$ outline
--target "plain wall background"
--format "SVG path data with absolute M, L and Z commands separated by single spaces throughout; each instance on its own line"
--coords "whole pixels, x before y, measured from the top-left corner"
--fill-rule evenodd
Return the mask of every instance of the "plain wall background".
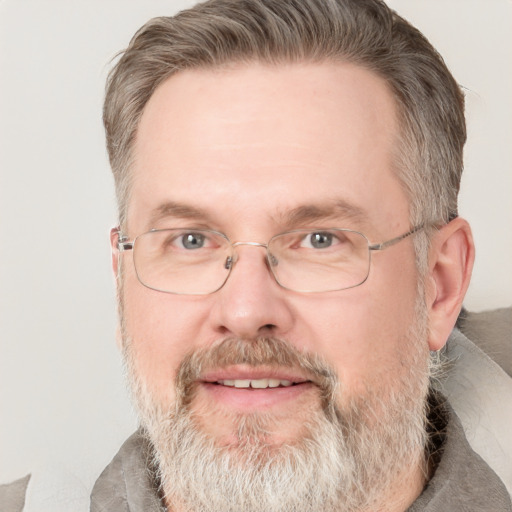
M 104 83 L 110 59 L 125 46 L 136 29 L 152 16 L 172 14 L 192 1 L 4 0 L 0 7 L 0 483 L 17 478 L 45 464 L 78 474 L 83 485 L 88 487 L 136 425 L 122 382 L 120 359 L 115 344 L 115 305 L 113 281 L 110 271 L 109 230 L 115 223 L 114 193 L 104 145 L 101 112 Z M 438 49 L 467 93 L 469 137 L 459 210 L 472 223 L 477 249 L 477 261 L 466 307 L 475 311 L 512 305 L 512 199 L 511 143 L 512 139 L 512 2 L 508 0 L 390 0 L 390 5 L 420 28 Z

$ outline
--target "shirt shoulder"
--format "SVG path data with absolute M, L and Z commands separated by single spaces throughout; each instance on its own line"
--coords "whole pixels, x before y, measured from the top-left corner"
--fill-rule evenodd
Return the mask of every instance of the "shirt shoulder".
M 510 425 L 512 425 L 512 379 L 504 369 L 491 357 L 456 328 L 449 338 L 444 355 L 447 364 L 445 374 L 441 375 L 438 384 L 440 390 L 447 398 L 456 415 L 462 424 L 467 441 L 471 448 L 494 470 L 512 495 L 512 439 L 510 435 Z
M 150 468 L 151 464 L 151 457 L 149 445 L 142 431 L 138 431 L 127 439 L 113 459 L 96 481 L 90 499 L 90 512 L 109 512 L 113 511 L 140 512 L 161 512 L 166 510 L 159 498 L 158 489 L 153 472 Z
M 484 352 L 504 370 L 508 375 L 512 377 L 512 307 L 508 307 L 475 313 L 463 309 L 457 322 L 457 326 L 461 332 Z
M 444 406 L 447 417 L 447 425 L 444 434 L 444 441 L 441 450 L 440 460 L 433 476 L 418 499 L 412 505 L 407 512 L 481 512 L 512 512 L 512 505 L 508 492 L 502 481 L 483 459 L 472 449 L 467 440 L 461 422 L 447 402 Z
M 27 488 L 31 477 L 31 474 L 10 483 L 0 485 L 0 509 L 4 512 L 22 512 L 24 507 Z

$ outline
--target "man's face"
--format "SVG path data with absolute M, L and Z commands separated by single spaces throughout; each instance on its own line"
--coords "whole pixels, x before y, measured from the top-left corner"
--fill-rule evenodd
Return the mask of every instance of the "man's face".
M 393 152 L 398 132 L 394 100 L 382 80 L 364 69 L 344 62 L 273 67 L 254 65 L 217 70 L 193 70 L 178 73 L 159 86 L 143 111 L 134 148 L 133 178 L 125 234 L 131 239 L 153 228 L 210 229 L 224 233 L 232 242 L 245 241 L 265 243 L 275 234 L 299 228 L 350 228 L 364 233 L 375 244 L 409 231 L 408 201 L 393 172 Z M 135 371 L 154 401 L 164 409 L 175 403 L 177 371 L 190 354 L 205 351 L 229 339 L 251 344 L 261 337 L 279 338 L 301 353 L 317 358 L 334 371 L 341 386 L 335 389 L 334 403 L 341 411 L 372 392 L 385 398 L 400 389 L 411 370 L 413 345 L 409 335 L 416 314 L 417 278 L 412 240 L 408 239 L 372 256 L 370 276 L 361 286 L 336 292 L 300 293 L 281 288 L 270 273 L 262 246 L 240 245 L 236 250 L 238 258 L 226 284 L 215 293 L 200 296 L 167 294 L 146 288 L 137 280 L 130 251 L 123 255 L 123 285 L 121 295 L 125 342 L 129 341 Z M 323 407 L 319 383 L 302 369 L 269 364 L 254 366 L 238 363 L 222 366 L 218 361 L 195 376 L 189 405 L 199 429 L 221 446 L 234 446 L 240 442 L 240 418 L 266 418 L 265 440 L 271 447 L 294 443 L 302 437 L 304 421 Z M 265 384 L 265 378 L 296 385 L 261 389 L 240 389 L 222 382 L 250 380 Z M 416 365 L 426 368 L 426 356 Z

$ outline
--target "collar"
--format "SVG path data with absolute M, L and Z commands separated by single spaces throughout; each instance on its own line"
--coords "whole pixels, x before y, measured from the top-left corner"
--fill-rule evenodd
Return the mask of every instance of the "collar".
M 96 482 L 92 491 L 90 512 L 165 512 L 166 508 L 160 500 L 154 476 L 150 469 L 150 447 L 149 443 L 139 429 L 124 443 L 115 457 L 102 473 Z
M 437 416 L 441 415 L 445 423 L 442 445 L 437 446 L 438 464 L 432 477 L 425 487 L 422 493 L 406 512 L 443 512 L 448 510 L 452 512 L 487 512 L 491 510 L 497 512 L 512 512 L 512 505 L 506 487 L 497 475 L 481 457 L 473 451 L 466 438 L 462 424 L 450 405 L 447 401 L 438 406 Z
M 456 414 L 460 419 L 470 446 L 491 466 L 508 488 L 508 492 L 512 495 L 512 438 L 510 431 L 512 424 L 512 378 L 493 360 L 458 330 L 454 329 L 448 341 L 445 354 L 448 360 L 449 367 L 445 377 L 441 381 L 441 391 L 448 399 Z

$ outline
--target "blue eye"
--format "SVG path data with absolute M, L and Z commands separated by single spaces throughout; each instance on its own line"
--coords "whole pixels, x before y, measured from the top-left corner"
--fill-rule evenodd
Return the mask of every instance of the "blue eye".
M 304 238 L 302 242 L 302 246 L 309 248 L 320 249 L 331 247 L 333 243 L 334 237 L 333 233 L 325 232 L 314 232 L 309 234 Z
M 189 249 L 191 250 L 203 248 L 205 243 L 205 236 L 200 233 L 195 233 L 187 233 L 182 236 L 180 240 L 182 245 L 185 249 Z

